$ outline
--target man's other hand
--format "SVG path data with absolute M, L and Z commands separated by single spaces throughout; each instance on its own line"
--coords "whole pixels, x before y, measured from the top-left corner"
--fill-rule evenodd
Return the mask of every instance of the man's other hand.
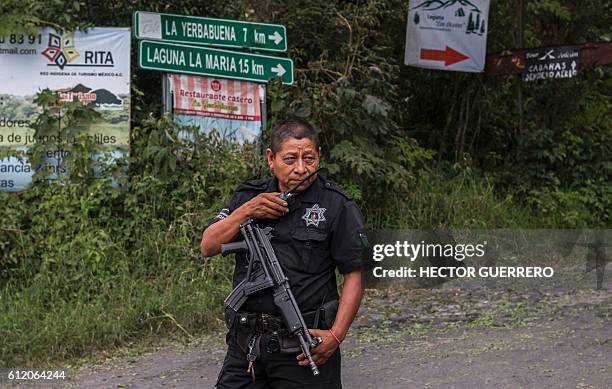
M 332 335 L 327 330 L 313 329 L 308 329 L 312 337 L 319 336 L 322 338 L 322 342 L 316 347 L 311 350 L 311 354 L 314 361 L 318 366 L 325 364 L 327 361 L 333 354 L 339 345 Z M 296 357 L 300 366 L 309 366 L 309 361 L 305 357 L 303 353 L 302 353 Z

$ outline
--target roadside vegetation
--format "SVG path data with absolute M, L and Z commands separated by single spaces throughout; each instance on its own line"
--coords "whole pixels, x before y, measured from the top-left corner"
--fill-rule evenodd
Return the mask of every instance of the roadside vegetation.
M 370 228 L 609 228 L 612 223 L 612 120 L 612 81 L 610 66 L 580 72 L 576 79 L 523 83 L 515 76 L 490 76 L 424 70 L 402 66 L 406 13 L 404 0 L 381 0 L 357 2 L 301 1 L 180 2 L 176 5 L 161 1 L 98 3 L 84 1 L 56 2 L 0 0 L 0 35 L 48 24 L 69 28 L 93 26 L 130 26 L 132 11 L 140 10 L 279 23 L 287 26 L 290 56 L 296 63 L 296 85 L 291 88 L 272 81 L 268 89 L 267 132 L 279 120 L 292 114 L 312 120 L 321 130 L 323 160 L 328 176 L 346 188 L 361 206 Z M 203 228 L 222 207 L 239 181 L 266 175 L 259 144 L 240 146 L 213 134 L 186 139 L 178 131 L 195 132 L 194 128 L 178 128 L 169 117 L 161 115 L 159 73 L 139 70 L 132 65 L 131 154 L 109 162 L 102 156 L 92 161 L 91 154 L 104 155 L 88 137 L 79 135 L 78 126 L 95 119 L 95 113 L 87 107 L 69 105 L 62 109 L 62 128 L 49 104 L 51 97 L 42 92 L 37 101 L 44 110 L 33 127 L 38 135 L 60 132 L 77 137 L 69 157 L 63 161 L 71 176 L 47 182 L 47 172 L 41 171 L 26 192 L 0 195 L 0 367 L 52 366 L 135 342 L 172 337 L 189 337 L 219 325 L 222 301 L 229 290 L 233 261 L 217 257 L 204 261 L 197 249 Z M 526 1 L 524 42 L 517 42 L 515 1 L 492 3 L 488 41 L 488 52 L 527 47 L 606 41 L 611 38 L 606 16 L 612 12 L 608 1 Z M 54 144 L 33 146 L 27 157 L 36 164 Z M 517 89 L 523 95 L 522 121 L 517 112 Z M 2 157 L 13 152 L 0 148 Z

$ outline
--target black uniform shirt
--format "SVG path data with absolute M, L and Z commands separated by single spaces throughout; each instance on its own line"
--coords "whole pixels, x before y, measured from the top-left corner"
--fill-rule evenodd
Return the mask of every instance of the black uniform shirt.
M 361 257 L 365 239 L 363 218 L 359 209 L 349 196 L 335 184 L 319 176 L 309 188 L 289 200 L 289 212 L 276 220 L 255 220 L 262 227 L 274 227 L 272 245 L 302 313 L 308 312 L 316 309 L 324 302 L 338 298 L 335 271 L 336 266 L 342 274 L 362 268 Z M 278 191 L 278 182 L 276 178 L 248 181 L 239 185 L 229 203 L 210 223 L 222 220 L 247 201 L 261 193 Z M 279 314 L 272 297 L 272 289 L 252 295 L 240 310 Z M 233 282 L 234 287 L 245 278 L 248 265 L 246 254 L 237 254 Z M 236 240 L 243 240 L 240 234 Z

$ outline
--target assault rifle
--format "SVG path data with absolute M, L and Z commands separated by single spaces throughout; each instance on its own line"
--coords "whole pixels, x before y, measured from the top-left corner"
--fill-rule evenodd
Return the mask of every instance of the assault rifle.
M 248 253 L 248 266 L 246 278 L 239 283 L 225 300 L 225 309 L 231 309 L 236 313 L 251 295 L 269 288 L 273 289 L 274 303 L 278 308 L 285 323 L 290 332 L 298 338 L 303 354 L 309 362 L 310 369 L 315 376 L 319 374 L 318 368 L 312 357 L 310 350 L 321 343 L 321 339 L 317 337 L 313 338 L 309 332 L 290 287 L 288 280 L 281 267 L 270 242 L 272 235 L 273 228 L 261 228 L 255 224 L 251 218 L 239 227 L 244 240 L 240 242 L 221 244 L 221 252 L 223 256 L 233 253 L 244 252 Z M 278 197 L 287 201 L 293 196 L 293 192 L 307 180 L 319 171 L 319 168 L 301 180 L 297 185 L 285 192 L 281 193 Z
M 232 253 L 247 252 L 249 257 L 249 263 L 246 278 L 239 283 L 225 300 L 226 309 L 231 309 L 237 312 L 250 295 L 269 288 L 273 288 L 274 303 L 278 308 L 285 323 L 291 334 L 297 336 L 304 356 L 308 359 L 310 368 L 314 376 L 319 374 L 318 368 L 311 355 L 310 350 L 320 344 L 321 340 L 311 336 L 291 290 L 288 280 L 284 274 L 270 242 L 273 228 L 260 228 L 250 219 L 239 228 L 245 241 L 220 245 L 222 256 Z

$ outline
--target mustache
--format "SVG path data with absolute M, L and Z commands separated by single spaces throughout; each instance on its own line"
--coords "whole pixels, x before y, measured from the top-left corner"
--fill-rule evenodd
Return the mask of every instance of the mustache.
M 321 167 L 318 168 L 312 172 L 311 172 L 303 178 L 296 180 L 297 184 L 290 189 L 289 189 L 288 193 L 290 193 L 296 190 L 304 183 L 316 175 L 321 169 Z M 288 180 L 289 183 L 292 180 Z

